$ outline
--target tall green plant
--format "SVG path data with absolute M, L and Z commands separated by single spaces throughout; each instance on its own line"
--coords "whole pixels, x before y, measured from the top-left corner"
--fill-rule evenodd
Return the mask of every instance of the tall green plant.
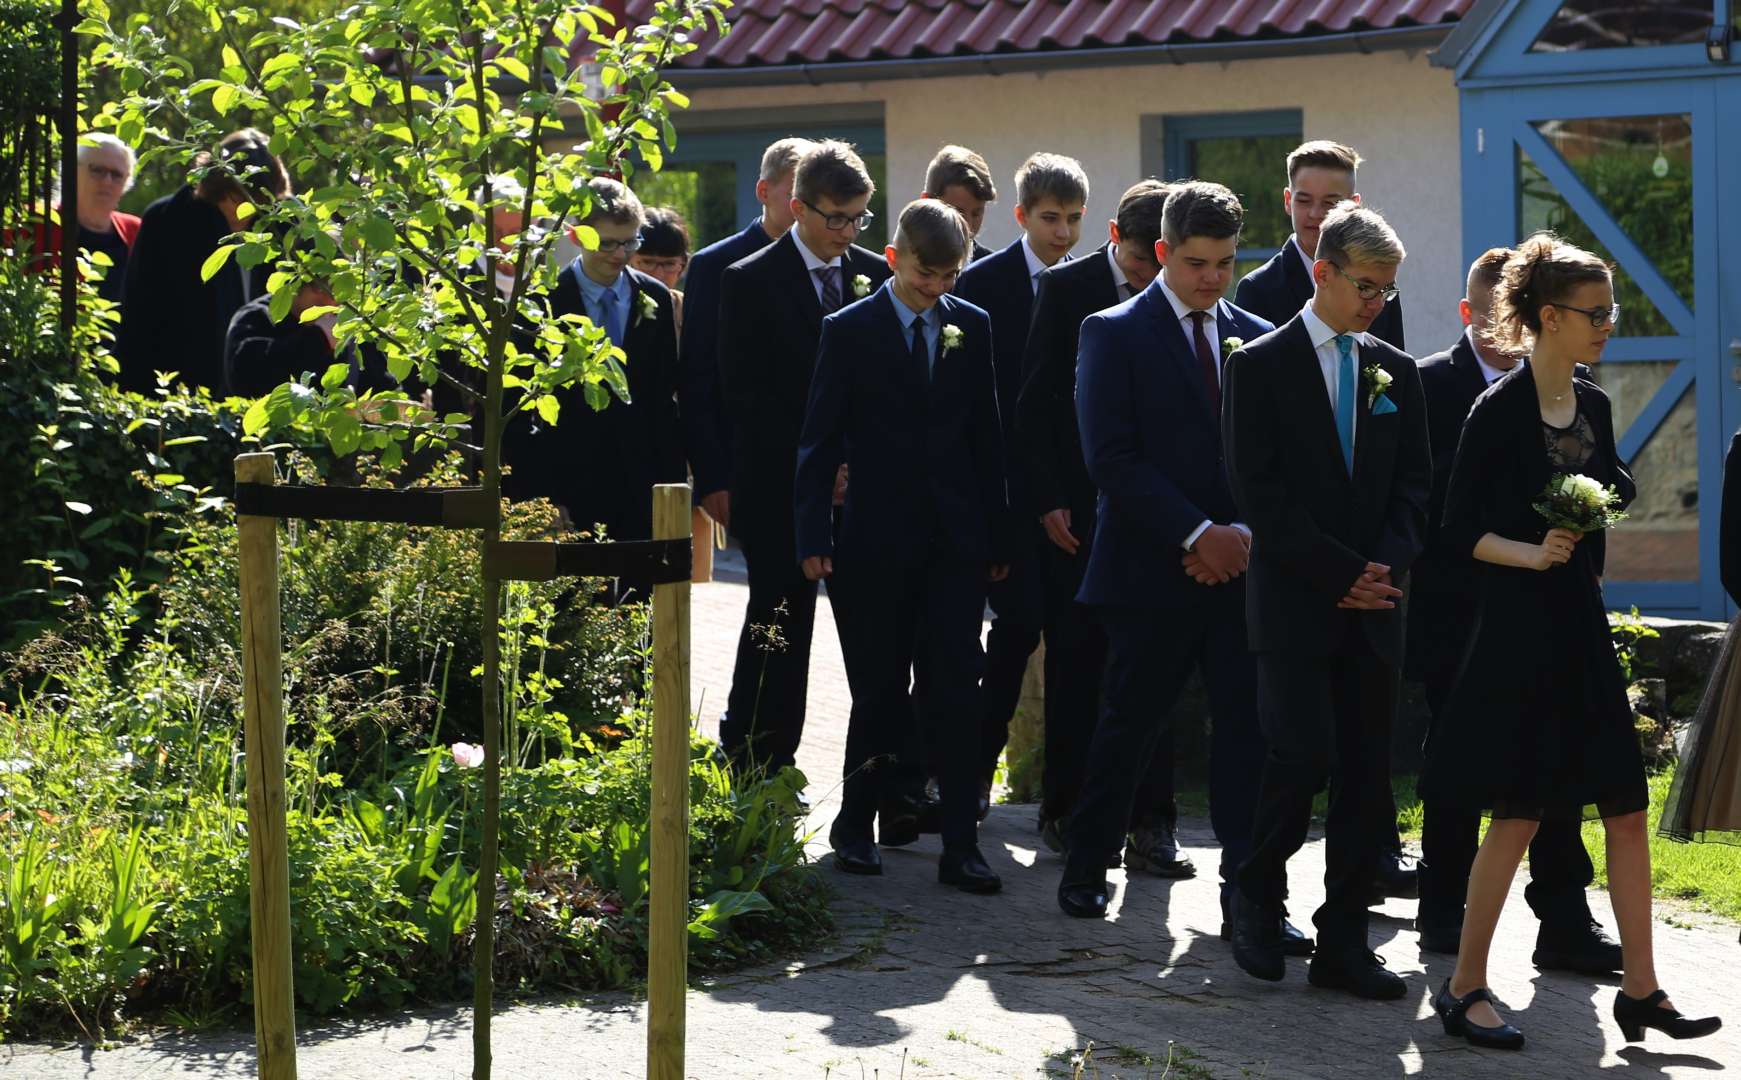
M 169 53 L 141 17 L 117 29 L 100 0 L 86 0 L 93 13 L 79 28 L 94 39 L 93 62 L 114 68 L 128 97 L 107 107 L 97 122 L 155 156 L 184 156 L 214 144 L 220 127 L 249 121 L 270 131 L 271 148 L 314 186 L 270 206 L 244 208 L 248 228 L 218 248 L 203 270 L 210 277 L 232 257 L 246 267 L 269 263 L 272 317 L 284 318 L 301 284 L 324 279 L 338 304 L 304 311 L 305 321 L 335 312 L 340 341 L 366 340 L 381 350 L 394 377 L 448 385 L 474 405 L 482 422 L 483 488 L 492 507 L 499 503 L 503 423 L 524 410 L 558 422 L 557 389 L 579 385 L 595 409 L 626 392 L 622 351 L 585 317 L 551 314 L 546 298 L 556 279 L 546 249 L 589 208 L 588 177 L 632 170 L 631 151 L 656 170 L 675 135 L 667 111 L 688 102 L 660 76 L 664 67 L 694 48 L 691 39 L 710 19 L 723 31 L 724 0 L 660 0 L 644 27 L 618 27 L 605 9 L 555 0 L 365 0 L 303 23 L 214 0 L 187 0 L 223 41 L 220 72 L 198 72 Z M 301 427 L 320 431 L 338 454 L 375 450 L 392 466 L 409 438 L 416 447 L 459 436 L 464 414 L 427 418 L 408 408 L 403 391 L 380 396 L 387 404 L 360 404 L 337 364 L 318 377 L 278 388 L 251 407 L 243 423 L 250 434 Z M 482 630 L 485 817 L 477 892 L 479 911 L 494 911 L 500 802 L 500 582 L 485 575 Z M 478 925 L 474 1076 L 488 1077 L 493 919 Z M 497 210 L 552 224 L 498 236 Z M 498 260 L 514 265 L 514 285 L 503 297 L 489 269 Z M 583 225 L 576 230 L 583 244 L 597 244 L 597 235 Z M 486 544 L 500 538 L 499 520 L 483 530 Z M 504 176 L 525 193 L 511 199 Z

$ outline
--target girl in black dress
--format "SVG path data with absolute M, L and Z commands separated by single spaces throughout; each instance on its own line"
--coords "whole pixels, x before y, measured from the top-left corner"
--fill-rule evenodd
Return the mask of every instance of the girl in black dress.
M 1519 246 L 1496 289 L 1493 335 L 1531 358 L 1478 397 L 1464 425 L 1446 497 L 1442 529 L 1448 549 L 1470 551 L 1482 569 L 1480 612 L 1448 709 L 1449 722 L 1434 732 L 1422 778 L 1423 796 L 1460 808 L 1492 812 L 1491 824 L 1471 870 L 1457 969 L 1433 1000 L 1446 1031 L 1480 1045 L 1518 1049 L 1524 1035 L 1498 1017 L 1487 987 L 1487 958 L 1499 916 L 1523 853 L 1542 819 L 1600 816 L 1605 824 L 1611 900 L 1620 931 L 1625 970 L 1613 1012 L 1629 1042 L 1653 1026 L 1679 1038 L 1709 1034 L 1721 1025 L 1716 1018 L 1693 1020 L 1676 1013 L 1657 983 L 1651 944 L 1651 891 L 1644 768 L 1622 675 L 1612 647 L 1601 589 L 1605 536 L 1551 528 L 1533 506 L 1555 476 L 1582 474 L 1614 489 L 1624 506 L 1636 491 L 1616 448 L 1609 399 L 1594 382 L 1574 377 L 1577 365 L 1597 363 L 1618 316 L 1609 270 L 1602 259 L 1540 233 Z

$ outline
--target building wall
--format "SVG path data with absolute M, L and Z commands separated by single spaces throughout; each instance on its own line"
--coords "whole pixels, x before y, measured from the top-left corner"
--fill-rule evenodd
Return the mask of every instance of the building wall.
M 1460 328 L 1455 303 L 1462 296 L 1461 213 L 1457 94 L 1449 72 L 1429 67 L 1423 54 L 1384 51 L 1366 56 L 1351 54 L 1179 65 L 1164 61 L 1141 66 L 833 84 L 697 90 L 691 94 L 693 109 L 787 108 L 827 103 L 881 101 L 884 106 L 891 208 L 921 188 L 925 166 L 938 145 L 962 142 L 985 155 L 999 181 L 1000 201 L 990 209 L 981 239 L 994 248 L 1015 238 L 1013 172 L 1030 151 L 1045 149 L 1080 158 L 1091 181 L 1091 201 L 1082 250 L 1103 240 L 1119 194 L 1142 174 L 1141 116 L 1157 114 L 1233 112 L 1285 108 L 1302 110 L 1304 138 L 1332 138 L 1356 146 L 1367 161 L 1358 181 L 1365 203 L 1385 213 L 1411 253 L 1398 278 L 1405 295 L 1406 333 L 1413 352 L 1423 355 L 1449 345 Z M 1283 164 L 1276 162 L 1275 183 L 1285 185 Z

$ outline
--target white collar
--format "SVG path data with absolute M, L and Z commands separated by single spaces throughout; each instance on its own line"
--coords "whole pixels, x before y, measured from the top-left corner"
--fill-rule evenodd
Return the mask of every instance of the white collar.
M 841 267 L 843 263 L 842 258 L 838 256 L 831 261 L 824 261 L 814 254 L 805 244 L 798 230 L 795 227 L 790 231 L 796 247 L 804 262 L 807 272 L 812 273 L 817 270 L 826 268 Z
M 1315 313 L 1313 302 L 1309 301 L 1301 311 L 1301 316 L 1311 341 L 1314 351 L 1321 348 L 1338 336 L 1338 332 L 1331 328 Z M 1370 335 L 1364 332 L 1350 332 L 1358 345 L 1364 347 L 1371 344 Z
M 1315 259 L 1305 253 L 1297 238 L 1297 235 L 1290 235 L 1289 244 L 1305 266 L 1308 278 L 1312 275 Z
M 1109 263 L 1116 288 L 1121 290 L 1129 283 L 1116 258 L 1117 244 L 1109 243 L 1106 249 L 1106 256 Z
M 1185 320 L 1196 310 L 1189 307 L 1170 289 L 1165 280 L 1165 270 L 1156 276 L 1155 282 L 1171 306 L 1177 318 L 1181 321 Z M 1217 304 L 1208 309 L 1204 309 L 1211 319 L 1217 319 L 1219 300 Z
M 1049 267 L 1035 254 L 1029 242 L 1028 237 L 1025 232 L 1019 241 L 1026 261 L 1030 281 L 1036 276 Z

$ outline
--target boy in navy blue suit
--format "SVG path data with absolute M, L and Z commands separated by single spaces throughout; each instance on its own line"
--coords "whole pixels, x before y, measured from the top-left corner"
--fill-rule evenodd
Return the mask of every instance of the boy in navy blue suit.
M 1255 667 L 1246 639 L 1243 578 L 1253 537 L 1239 517 L 1224 465 L 1221 432 L 1222 362 L 1233 346 L 1271 331 L 1270 324 L 1224 300 L 1233 272 L 1244 211 L 1235 194 L 1218 183 L 1188 182 L 1174 186 L 1166 201 L 1155 254 L 1163 270 L 1138 296 L 1083 322 L 1075 399 L 1088 474 L 1098 489 L 1097 531 L 1078 599 L 1094 609 L 1109 643 L 1100 719 L 1095 729 L 1081 798 L 1071 819 L 1065 871 L 1059 886 L 1059 906 L 1073 916 L 1098 917 L 1106 912 L 1106 860 L 1122 847 L 1140 770 L 1167 727 L 1170 708 L 1194 671 L 1203 677 L 1213 718 L 1209 814 L 1222 850 L 1223 907 L 1227 911 L 1237 870 L 1249 847 L 1262 749 L 1255 699 Z
M 905 207 L 885 256 L 895 275 L 885 286 L 824 320 L 797 459 L 795 506 L 798 557 L 807 580 L 829 579 L 831 596 L 843 600 L 842 645 L 854 705 L 846 744 L 844 804 L 829 833 L 837 867 L 849 873 L 882 873 L 871 826 L 895 779 L 888 759 L 899 752 L 910 717 L 909 691 L 916 667 L 925 679 L 919 708 L 941 762 L 943 852 L 938 880 L 968 892 L 993 893 L 1002 885 L 977 848 L 975 759 L 981 655 L 979 633 L 987 586 L 1007 573 L 1006 471 L 993 379 L 991 326 L 985 311 L 947 295 L 971 248 L 967 225 L 958 212 L 937 200 L 922 199 Z M 836 534 L 833 499 L 837 473 L 844 463 L 850 474 Z
M 1035 153 L 1016 171 L 1017 204 L 1014 215 L 1024 234 L 1002 250 L 977 261 L 962 273 L 955 294 L 988 312 L 993 330 L 998 403 L 1007 437 L 1014 427 L 1026 347 L 1040 272 L 1066 259 L 1079 239 L 1089 191 L 1087 176 L 1076 159 L 1049 153 Z M 1020 469 L 1011 469 L 1010 502 L 1017 524 L 1009 579 L 992 589 L 989 598 L 994 617 L 987 640 L 981 739 L 977 763 L 983 795 L 988 796 L 997 760 L 1007 740 L 1009 722 L 1017 706 L 1028 661 L 1039 642 L 1043 620 L 1042 534 L 1037 519 L 1045 509 L 1034 506 Z
M 951 144 L 941 148 L 928 165 L 922 198 L 933 198 L 943 201 L 961 213 L 967 224 L 972 241 L 971 262 L 975 262 L 993 253 L 978 241 L 988 204 L 997 200 L 995 184 L 984 156 L 964 146 Z

